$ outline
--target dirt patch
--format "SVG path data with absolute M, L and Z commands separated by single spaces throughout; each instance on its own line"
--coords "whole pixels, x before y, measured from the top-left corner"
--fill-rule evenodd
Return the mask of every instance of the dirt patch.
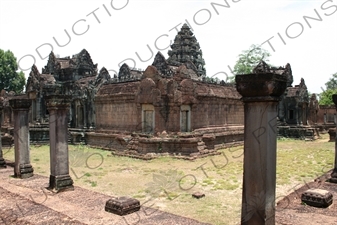
M 63 192 L 55 194 L 44 189 L 48 184 L 48 177 L 38 175 L 25 179 L 16 179 L 11 177 L 14 168 L 8 167 L 0 170 L 0 193 L 1 197 L 0 202 L 0 224 L 63 224 L 72 224 L 76 225 L 89 224 L 104 224 L 123 225 L 146 224 L 186 225 L 190 224 L 203 225 L 207 223 L 201 223 L 195 220 L 175 215 L 161 211 L 155 208 L 150 208 L 142 205 L 141 210 L 135 213 L 125 216 L 119 216 L 104 211 L 105 202 L 112 197 L 107 195 L 87 190 L 76 186 L 74 191 Z
M 333 225 L 337 224 L 337 184 L 326 182 L 328 179 L 331 172 L 330 170 L 328 173 L 320 177 L 313 182 L 306 183 L 301 187 L 288 195 L 278 202 L 276 209 L 276 218 L 277 224 L 287 225 L 291 225 L 295 224 L 297 225 L 326 224 Z M 318 208 L 306 205 L 301 203 L 301 196 L 304 192 L 311 188 L 316 188 L 330 191 L 333 195 L 333 204 L 326 208 Z

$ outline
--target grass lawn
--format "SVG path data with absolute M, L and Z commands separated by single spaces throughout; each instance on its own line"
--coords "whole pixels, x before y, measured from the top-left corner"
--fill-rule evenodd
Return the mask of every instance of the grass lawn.
M 193 161 L 180 160 L 167 157 L 146 161 L 124 157 L 113 157 L 110 152 L 79 145 L 80 146 L 69 146 L 70 164 L 70 174 L 74 181 L 75 185 L 113 196 L 130 196 L 138 199 L 146 206 L 188 217 L 213 224 L 238 224 L 240 220 L 242 183 L 242 177 L 243 147 L 238 147 L 221 150 L 221 155 L 204 158 Z M 321 175 L 333 167 L 334 155 L 334 143 L 328 141 L 328 135 L 323 135 L 321 139 L 314 141 L 309 141 L 286 139 L 277 140 L 277 200 L 308 182 Z M 50 176 L 49 159 L 49 146 L 31 146 L 31 162 L 35 173 Z M 14 149 L 3 149 L 4 159 L 14 160 Z M 191 194 L 198 191 L 204 193 L 207 197 L 199 199 L 192 198 Z

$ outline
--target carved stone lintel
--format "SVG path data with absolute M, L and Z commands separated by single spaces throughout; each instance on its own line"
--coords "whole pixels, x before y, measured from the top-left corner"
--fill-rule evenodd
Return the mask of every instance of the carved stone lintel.
M 33 172 L 34 170 L 31 164 L 20 164 L 19 167 L 20 174 L 15 173 L 14 176 L 15 177 L 23 179 L 28 178 L 33 176 Z
M 68 175 L 60 175 L 58 176 L 50 175 L 49 184 L 48 190 L 50 190 L 57 193 L 58 192 L 70 190 L 74 190 L 73 182 L 72 178 Z

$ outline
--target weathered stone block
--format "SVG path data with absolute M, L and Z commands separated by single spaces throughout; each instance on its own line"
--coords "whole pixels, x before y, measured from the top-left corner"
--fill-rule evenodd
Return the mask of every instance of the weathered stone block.
M 302 194 L 301 198 L 302 202 L 306 203 L 308 205 L 316 207 L 327 207 L 332 204 L 333 199 L 333 195 L 329 191 L 321 189 L 309 189 Z
M 121 196 L 123 197 L 113 198 L 107 201 L 105 207 L 105 211 L 113 213 L 121 216 L 135 212 L 140 210 L 140 204 L 139 200 L 131 198 L 125 196 Z
M 19 174 L 14 174 L 15 177 L 18 177 L 23 179 L 28 178 L 33 176 L 33 171 L 34 171 L 32 166 L 30 165 L 32 164 L 20 164 L 19 167 L 19 172 L 20 170 Z
M 198 192 L 195 193 L 194 194 L 193 192 L 192 197 L 199 199 L 206 196 L 205 195 L 205 194 Z
M 74 190 L 73 182 L 72 178 L 68 175 L 62 175 L 58 176 L 50 175 L 49 184 L 49 185 L 48 189 L 54 192 L 59 192 L 69 190 Z

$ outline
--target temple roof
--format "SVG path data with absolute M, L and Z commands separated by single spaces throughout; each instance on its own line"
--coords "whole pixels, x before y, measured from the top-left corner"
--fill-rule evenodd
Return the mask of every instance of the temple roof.
M 34 64 L 31 69 L 31 71 L 27 80 L 26 88 L 26 92 L 37 90 L 37 91 L 42 90 L 43 86 L 44 86 L 47 84 L 54 84 L 56 81 L 53 75 L 49 74 L 40 74 L 40 73 L 35 65 L 36 64 Z
M 301 78 L 301 81 L 299 85 L 295 85 L 295 87 L 288 87 L 286 91 L 286 98 L 293 98 L 297 99 L 298 102 L 309 102 L 309 98 L 307 88 L 305 84 L 305 82 L 303 78 Z
M 93 64 L 93 62 L 90 55 L 87 51 L 88 50 L 83 49 L 80 53 L 73 55 L 70 59 L 69 55 L 68 57 L 59 58 L 61 57 L 56 57 L 54 53 L 52 51 L 49 55 L 48 61 L 46 66 L 42 69 L 42 73 L 46 74 L 63 75 L 69 76 L 68 80 L 69 79 L 71 79 L 71 74 L 76 74 L 82 76 L 92 76 L 97 75 L 97 64 Z
M 194 35 L 189 26 L 185 23 L 174 39 L 174 43 L 171 46 L 171 50 L 168 51 L 169 59 L 168 57 L 167 62 L 171 65 L 178 66 L 189 61 L 195 66 L 196 73 L 200 76 L 206 76 L 206 71 L 204 67 L 205 66 L 205 62 L 202 56 L 202 51 L 198 42 Z

